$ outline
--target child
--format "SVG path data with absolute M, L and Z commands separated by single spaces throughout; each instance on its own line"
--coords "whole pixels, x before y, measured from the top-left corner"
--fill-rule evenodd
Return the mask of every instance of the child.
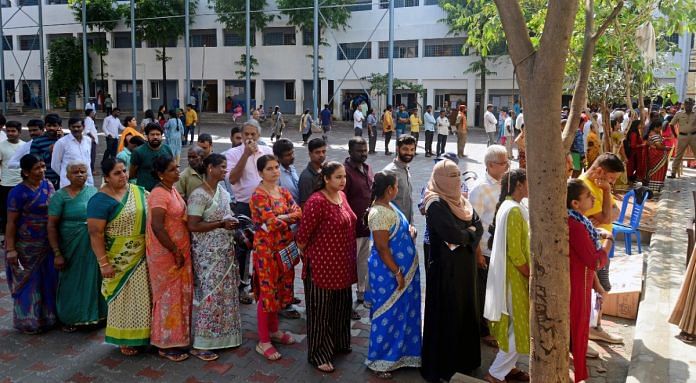
M 588 378 L 586 363 L 586 353 L 588 348 L 591 301 L 590 295 L 594 279 L 595 271 L 603 267 L 607 262 L 607 256 L 614 242 L 612 234 L 602 229 L 594 228 L 593 224 L 583 214 L 594 206 L 594 198 L 582 180 L 576 179 L 570 179 L 567 183 L 567 199 L 569 236 L 570 280 L 571 287 L 570 302 L 570 321 L 571 351 L 573 355 L 575 375 L 575 382 L 579 382 Z M 601 238 L 604 242 L 599 244 Z

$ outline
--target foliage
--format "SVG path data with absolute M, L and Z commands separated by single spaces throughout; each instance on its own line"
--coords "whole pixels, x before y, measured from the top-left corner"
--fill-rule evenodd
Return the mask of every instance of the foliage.
M 246 25 L 245 14 L 246 4 L 246 0 L 211 0 L 212 4 L 209 2 L 209 7 L 214 10 L 217 15 L 217 21 L 224 25 L 226 29 L 239 34 L 245 38 Z M 250 0 L 250 29 L 252 34 L 257 30 L 261 30 L 278 16 L 271 14 L 264 13 L 263 11 L 267 6 L 267 0 Z
M 87 27 L 92 31 L 112 31 L 120 20 L 121 16 L 116 1 L 112 0 L 84 0 L 87 1 L 86 7 L 87 19 Z M 83 1 L 79 0 L 69 0 L 69 5 L 72 10 L 75 20 L 82 22 L 82 5 Z
M 370 83 L 370 87 L 369 91 L 377 96 L 381 96 L 387 94 L 388 78 L 387 74 L 372 73 L 368 76 L 361 78 L 361 80 L 365 80 Z M 393 90 L 409 90 L 421 96 L 425 96 L 426 90 L 421 84 L 413 83 L 409 81 L 393 78 Z
M 319 19 L 320 41 L 322 33 L 327 27 L 333 30 L 345 30 L 347 26 L 351 16 L 349 5 L 353 4 L 353 0 L 326 0 L 320 2 L 321 6 Z M 281 9 L 281 13 L 289 18 L 289 24 L 299 27 L 300 29 L 312 31 L 314 27 L 313 10 L 314 0 L 277 0 L 277 8 Z
M 235 61 L 234 64 L 240 66 L 241 68 L 240 70 L 236 70 L 235 73 L 238 79 L 246 79 L 246 54 L 242 54 L 239 61 Z M 258 64 L 258 60 L 252 55 L 250 57 L 250 78 L 257 77 L 260 73 L 254 70 Z
M 69 98 L 71 94 L 81 92 L 83 83 L 83 60 L 74 58 L 82 56 L 82 41 L 73 37 L 66 37 L 57 39 L 52 41 L 48 49 L 47 59 L 48 69 L 50 97 L 54 99 L 60 97 L 64 97 Z M 92 71 L 88 71 L 90 79 Z

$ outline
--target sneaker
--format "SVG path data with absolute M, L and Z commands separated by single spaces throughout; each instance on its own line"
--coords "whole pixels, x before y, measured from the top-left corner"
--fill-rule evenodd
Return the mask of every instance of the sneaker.
M 601 328 L 597 328 L 591 327 L 589 334 L 589 339 L 597 341 L 601 341 L 613 344 L 622 344 L 624 341 L 622 337 L 610 334 Z

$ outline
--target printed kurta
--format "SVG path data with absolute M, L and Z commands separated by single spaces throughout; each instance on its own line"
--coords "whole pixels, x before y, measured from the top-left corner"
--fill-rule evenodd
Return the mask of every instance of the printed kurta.
M 281 215 L 288 215 L 297 221 L 301 216 L 301 211 L 288 190 L 284 188 L 280 188 L 281 197 L 276 199 L 259 186 L 252 195 L 250 202 L 250 207 L 255 228 L 253 258 L 254 266 L 254 293 L 262 304 L 264 312 L 278 312 L 291 303 L 293 296 L 294 270 L 284 271 L 276 256 L 277 252 L 290 245 L 294 238 L 293 233 L 289 224 L 277 218 Z

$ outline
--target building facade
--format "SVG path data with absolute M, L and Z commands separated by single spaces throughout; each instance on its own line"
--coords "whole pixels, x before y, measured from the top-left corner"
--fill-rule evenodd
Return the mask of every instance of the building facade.
M 437 109 L 462 103 L 469 105 L 470 111 L 483 100 L 498 107 L 512 107 L 519 94 L 509 57 L 504 55 L 490 64 L 490 70 L 496 74 L 487 77 L 485 94 L 481 94 L 479 75 L 466 71 L 479 57 L 462 53 L 465 37 L 449 35 L 447 26 L 440 21 L 445 15 L 436 0 L 395 0 L 394 77 L 421 85 L 426 90 L 422 95 L 406 90 L 395 90 L 392 103 L 418 107 L 431 104 Z M 237 63 L 245 50 L 244 37 L 226 30 L 217 20 L 207 2 L 200 2 L 190 31 L 190 62 L 191 84 L 185 84 L 185 51 L 183 38 L 171 41 L 166 50 L 168 56 L 166 85 L 162 80 L 162 63 L 157 60 L 157 47 L 151 47 L 145 42 L 136 42 L 136 67 L 138 110 L 156 109 L 164 103 L 165 86 L 169 108 L 182 105 L 187 85 L 191 88 L 206 112 L 226 113 L 245 100 L 245 85 L 237 72 L 245 69 Z M 385 4 L 359 0 L 353 6 L 347 30 L 326 30 L 322 39 L 328 44 L 320 46 L 320 67 L 322 71 L 319 90 L 319 105 L 330 103 L 336 116 L 345 117 L 352 101 L 370 87 L 370 83 L 362 78 L 388 72 L 388 15 Z M 284 113 L 297 114 L 312 106 L 312 32 L 287 25 L 287 17 L 281 17 L 253 35 L 251 53 L 258 63 L 253 71 L 260 73 L 252 79 L 251 93 L 252 105 L 263 105 L 267 111 L 277 105 Z M 48 47 L 53 39 L 66 36 L 82 37 L 82 29 L 65 0 L 3 0 L 4 74 L 8 99 L 34 108 L 41 103 L 38 19 L 38 1 L 43 1 L 44 46 Z M 120 109 L 132 110 L 131 42 L 129 29 L 122 21 L 112 33 L 87 33 L 90 44 L 99 39 L 107 40 L 109 52 L 105 59 L 105 83 L 101 84 L 99 58 L 91 50 L 93 81 L 90 91 L 91 96 L 108 92 Z M 388 104 L 384 96 L 371 95 L 373 107 L 382 109 Z M 678 74 L 666 74 L 663 80 L 676 82 L 679 88 Z M 278 8 L 273 2 L 269 2 L 269 13 Z M 683 57 L 676 55 L 675 62 L 684 62 Z M 478 119 L 470 118 L 469 125 Z

